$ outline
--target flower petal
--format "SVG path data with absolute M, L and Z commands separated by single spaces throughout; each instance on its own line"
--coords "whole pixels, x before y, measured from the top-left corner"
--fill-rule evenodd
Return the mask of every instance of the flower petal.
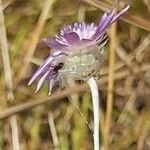
M 58 50 L 61 50 L 66 48 L 66 46 L 59 43 L 59 42 L 52 38 L 44 38 L 43 41 L 46 45 L 47 46 L 50 48 Z
M 50 68 L 48 69 L 52 68 L 50 66 L 53 66 L 53 62 L 57 60 L 59 56 L 63 55 L 64 54 L 60 51 L 56 51 L 53 55 L 48 57 L 41 65 L 38 69 L 34 74 L 30 80 L 28 84 L 28 86 L 32 84 L 38 76 L 40 76 L 42 72 L 44 72 L 47 66 L 48 66 L 48 64 Z
M 96 41 L 98 38 L 99 40 L 99 38 L 111 24 L 122 16 L 129 8 L 129 6 L 126 6 L 122 11 L 117 14 L 116 15 L 114 10 L 112 10 L 110 14 L 106 14 L 106 13 L 103 15 L 98 27 L 96 31 L 96 32 L 91 39 Z
M 106 13 L 104 13 L 99 23 L 99 26 L 100 28 L 108 16 L 108 14 Z
M 70 46 L 74 45 L 79 43 L 80 41 L 78 34 L 74 32 L 70 32 L 72 33 L 65 34 L 64 37 L 66 39 Z
M 96 33 L 93 35 L 92 40 L 96 41 L 96 40 L 100 38 L 107 28 L 109 27 L 112 20 L 115 14 L 113 13 L 115 12 L 111 12 L 110 16 L 109 14 L 108 17 L 100 24 L 102 25 L 98 26 Z
M 115 16 L 111 22 L 111 24 L 117 20 L 119 18 L 127 11 L 128 11 L 128 10 L 130 7 L 128 4 L 124 9 Z
M 41 78 L 38 83 L 37 86 L 35 93 L 40 89 L 43 83 L 47 77 L 50 71 L 47 71 Z
M 49 56 L 42 64 L 38 69 L 33 75 L 28 84 L 28 86 L 32 84 L 35 80 L 44 70 L 47 65 L 51 63 L 54 58 L 51 56 Z

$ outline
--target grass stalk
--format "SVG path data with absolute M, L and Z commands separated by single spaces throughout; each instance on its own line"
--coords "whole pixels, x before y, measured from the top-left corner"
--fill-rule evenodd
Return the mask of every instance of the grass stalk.
M 0 39 L 2 54 L 2 56 L 4 67 L 5 80 L 7 91 L 7 102 L 13 102 L 14 100 L 13 86 L 12 79 L 12 74 L 11 69 L 9 56 L 8 47 L 7 37 L 5 24 L 4 17 L 2 2 L 1 0 L 0 1 Z M 10 122 L 12 134 L 12 136 L 13 150 L 18 150 L 20 149 L 19 142 L 19 137 L 18 132 L 17 121 L 16 116 L 11 116 L 10 118 Z
M 109 134 L 111 122 L 111 118 L 113 103 L 113 98 L 114 82 L 114 68 L 113 70 L 115 63 L 115 57 L 116 41 L 116 23 L 114 23 L 111 28 L 110 35 L 110 43 L 109 60 L 109 68 L 108 85 L 107 99 L 106 114 L 106 118 L 105 127 L 104 140 L 104 144 L 105 150 L 108 150 L 109 140 Z

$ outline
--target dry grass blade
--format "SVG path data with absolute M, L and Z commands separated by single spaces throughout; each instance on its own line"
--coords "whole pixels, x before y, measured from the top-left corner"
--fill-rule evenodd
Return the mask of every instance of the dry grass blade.
M 104 140 L 105 138 L 104 144 L 106 145 L 104 145 L 106 150 L 108 149 L 109 141 L 109 133 L 111 121 L 111 117 L 113 104 L 113 98 L 114 82 L 114 68 L 113 70 L 115 63 L 115 57 L 116 41 L 117 43 L 116 36 L 116 23 L 114 23 L 111 28 L 110 33 L 110 43 L 109 60 L 109 69 L 108 86 L 107 100 L 106 113 L 106 117 L 105 130 L 104 137 L 105 135 Z
M 2 4 L 1 0 L 0 1 L 0 38 L 2 54 L 3 62 L 4 66 L 5 80 L 6 85 L 7 89 L 7 102 L 12 102 L 14 101 L 13 86 L 11 74 L 11 69 L 9 56 L 8 47 L 6 31 L 4 20 L 4 17 Z M 10 119 L 11 128 L 12 132 L 13 148 L 15 150 L 19 150 L 19 139 L 17 123 L 16 116 L 11 116 Z
M 132 25 L 136 26 L 147 31 L 150 31 L 150 21 L 148 20 L 146 20 L 138 16 L 133 15 L 129 13 L 126 14 L 126 15 L 122 17 L 122 21 L 123 20 L 128 23 Z
M 143 1 L 147 7 L 149 11 L 150 14 L 150 1 L 148 0 L 143 0 Z
M 130 97 L 124 108 L 117 121 L 119 122 L 123 122 L 125 119 L 126 115 L 125 114 L 127 110 L 128 112 L 131 108 L 132 110 L 132 108 L 137 96 L 136 95 L 134 92 L 132 92 Z
M 111 6 L 107 3 L 105 2 L 93 0 L 94 1 L 90 0 L 80 0 L 88 4 L 90 4 L 90 5 L 100 9 L 103 11 L 109 11 Z
M 147 137 L 149 130 L 149 129 L 148 125 L 149 127 L 148 122 L 149 121 L 145 122 L 144 118 L 145 120 L 145 118 L 148 120 L 147 118 L 146 117 L 148 117 L 146 115 L 148 114 L 145 115 L 144 113 L 145 116 L 143 117 L 144 116 L 140 117 L 143 119 L 139 120 L 142 122 L 140 122 L 141 124 L 140 128 L 141 126 L 140 130 L 141 128 L 141 134 L 140 132 L 138 141 L 137 150 L 143 150 L 144 148 L 144 142 L 146 138 L 146 135 Z
M 148 20 L 146 20 L 138 16 L 133 15 L 129 13 L 126 13 L 126 15 L 124 15 L 121 19 L 128 23 L 138 27 L 147 31 L 150 31 L 150 21 Z M 111 6 L 112 5 L 105 2 L 95 0 L 91 1 L 93 0 L 81 0 L 84 2 L 88 4 L 90 4 L 90 5 L 102 10 L 102 11 L 106 11 L 106 12 L 110 10 Z

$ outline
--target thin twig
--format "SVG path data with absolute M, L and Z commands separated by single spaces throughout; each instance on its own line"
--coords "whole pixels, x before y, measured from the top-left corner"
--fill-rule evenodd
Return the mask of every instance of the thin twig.
M 13 102 L 14 100 L 13 86 L 11 74 L 11 69 L 9 56 L 8 47 L 6 31 L 4 20 L 3 8 L 1 0 L 0 1 L 0 38 L 2 53 L 2 55 L 4 67 L 5 80 L 7 89 L 7 102 Z M 18 130 L 16 116 L 11 116 L 10 119 L 10 121 L 12 133 L 13 149 L 15 150 L 19 150 L 19 141 Z
M 108 85 L 107 101 L 106 112 L 106 122 L 105 127 L 104 138 L 104 142 L 105 150 L 109 149 L 108 148 L 109 142 L 109 135 L 111 120 L 111 116 L 113 104 L 113 97 L 114 81 L 114 71 L 113 67 L 114 68 L 115 61 L 115 57 L 116 41 L 117 43 L 116 38 L 116 23 L 114 23 L 111 28 L 110 35 L 110 43 L 109 60 L 109 68 Z
M 88 81 L 89 82 L 87 82 L 90 88 L 92 97 L 93 108 L 94 120 L 94 135 L 93 133 L 94 141 L 94 150 L 100 150 L 99 139 L 99 126 L 100 118 L 99 103 L 99 93 L 98 86 L 96 82 L 92 76 Z
M 54 113 L 50 112 L 48 114 L 48 121 L 51 133 L 53 142 L 54 144 L 54 150 L 59 150 L 59 146 L 58 148 L 59 144 L 58 138 L 55 125 L 54 120 L 53 114 Z

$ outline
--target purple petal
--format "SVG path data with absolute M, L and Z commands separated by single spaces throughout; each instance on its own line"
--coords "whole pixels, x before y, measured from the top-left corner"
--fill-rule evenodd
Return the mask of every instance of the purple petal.
M 43 42 L 50 48 L 58 50 L 62 50 L 62 49 L 66 48 L 66 46 L 61 44 L 54 39 L 52 38 L 47 38 L 43 39 Z
M 38 69 L 34 74 L 30 80 L 28 84 L 28 86 L 32 84 L 39 75 L 43 72 L 44 72 L 45 68 L 49 65 L 50 68 L 50 63 L 52 67 L 54 65 L 52 63 L 57 60 L 59 56 L 63 55 L 64 54 L 60 51 L 56 51 L 53 55 L 54 56 L 49 56 L 41 65 Z
M 80 41 L 78 34 L 74 32 L 70 32 L 72 33 L 65 34 L 64 37 L 66 39 L 70 46 L 74 45 L 79 43 Z
M 54 56 L 49 56 L 42 64 L 38 69 L 33 75 L 28 84 L 28 86 L 32 84 L 35 80 L 44 70 L 47 65 L 51 63 L 54 58 L 52 57 Z
M 115 16 L 111 22 L 111 24 L 117 20 L 119 18 L 127 11 L 129 11 L 127 10 L 131 7 L 129 5 L 127 6 L 120 12 Z
M 114 16 L 114 12 L 113 12 L 109 15 L 108 16 L 105 20 L 104 20 L 100 26 L 98 26 L 96 33 L 93 35 L 92 40 L 96 40 L 95 41 L 101 37 L 101 36 L 110 25 L 111 22 Z
M 105 13 L 102 17 L 102 19 L 99 24 L 99 25 L 95 34 L 93 35 L 92 40 L 96 41 L 98 38 L 99 40 L 99 38 L 111 24 L 122 16 L 129 8 L 129 6 L 126 6 L 122 11 L 117 14 L 116 15 L 113 9 L 112 11 L 109 15 Z
M 108 16 L 108 14 L 106 13 L 104 13 L 99 23 L 99 26 L 100 28 Z
M 35 93 L 40 89 L 43 83 L 47 77 L 50 71 L 47 71 L 41 78 L 38 83 L 37 86 Z

